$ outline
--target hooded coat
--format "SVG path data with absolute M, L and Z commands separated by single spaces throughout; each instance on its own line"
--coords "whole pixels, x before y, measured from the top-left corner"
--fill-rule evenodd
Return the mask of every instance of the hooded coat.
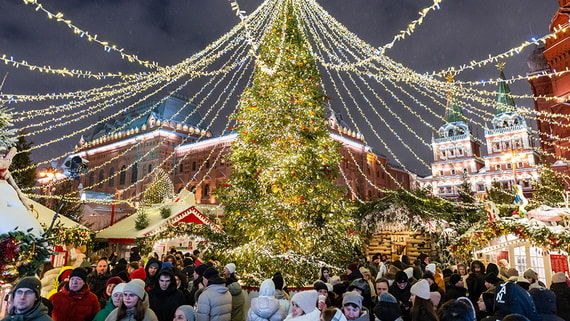
M 556 298 L 557 315 L 567 321 L 570 321 L 570 288 L 566 282 L 562 282 L 558 283 L 551 283 L 550 289 L 556 294 Z
M 147 290 L 151 288 L 154 284 L 161 269 L 161 265 L 162 265 L 160 261 L 153 257 L 150 257 L 145 267 L 146 276 L 145 282 L 145 286 Z M 150 276 L 149 271 L 149 266 L 154 263 L 158 264 L 158 268 L 157 272 L 154 276 Z
M 242 289 L 240 284 L 237 281 L 227 284 L 227 287 L 232 297 L 232 302 L 231 321 L 245 321 L 246 316 L 245 305 L 245 301 L 246 297 L 245 293 Z
M 2 321 L 54 321 L 49 316 L 47 307 L 41 303 L 41 300 L 37 300 L 34 304 L 31 309 L 21 314 L 15 314 L 14 306 Z
M 197 321 L 231 321 L 232 303 L 232 296 L 227 287 L 224 286 L 224 280 L 220 278 L 215 278 L 217 279 L 208 280 L 208 285 L 198 298 L 197 306 L 196 307 Z
M 320 317 L 321 311 L 316 308 L 312 311 L 312 312 L 304 314 L 295 318 L 292 317 L 292 314 L 289 314 L 285 320 L 288 321 L 292 320 L 297 321 L 319 321 Z
M 538 313 L 542 319 L 542 321 L 564 321 L 564 319 L 556 315 L 556 296 L 553 291 L 547 289 L 545 288 L 539 287 L 530 289 L 529 292 L 535 304 Z
M 475 307 L 477 305 L 477 301 L 481 294 L 486 290 L 484 278 L 485 272 L 485 267 L 482 262 L 476 260 L 471 263 L 471 272 L 468 277 L 465 283 L 466 283 L 470 300 Z M 475 272 L 474 266 L 479 264 L 480 268 L 480 272 Z
M 400 306 L 397 302 L 393 302 L 379 301 L 374 309 L 374 313 L 376 317 L 376 320 L 383 321 L 399 321 L 403 320 L 401 316 L 402 316 L 402 312 Z
M 411 286 L 409 282 L 408 282 L 406 286 L 403 290 L 399 288 L 396 282 L 394 282 L 389 288 L 389 293 L 393 295 L 398 301 L 398 303 L 400 306 L 402 313 L 405 315 L 409 314 L 409 310 L 405 310 L 406 307 L 411 308 L 412 304 L 411 299 L 410 301 L 411 293 Z
M 286 313 L 281 306 L 279 300 L 274 297 L 275 292 L 274 283 L 270 280 L 265 280 L 261 285 L 259 294 L 260 296 L 251 300 L 251 305 L 247 317 L 247 321 L 282 321 L 286 317 Z
M 540 321 L 541 319 L 537 312 L 535 305 L 529 293 L 518 285 L 512 282 L 507 282 L 497 285 L 495 297 L 495 313 L 493 316 L 494 319 L 502 320 L 506 315 L 515 313 L 525 316 L 531 321 Z
M 53 288 L 51 289 L 46 297 L 48 300 L 53 294 L 57 293 L 60 285 L 64 280 L 61 279 L 62 275 L 65 271 L 71 270 L 75 269 L 73 267 L 69 266 L 64 266 L 66 267 L 62 267 L 56 277 L 53 283 Z
M 86 282 L 82 289 L 76 292 L 70 291 L 68 285 L 63 287 L 60 291 L 51 296 L 49 300 L 53 303 L 54 309 L 52 312 L 52 317 L 54 321 L 91 321 L 100 310 L 99 302 L 97 296 L 90 292 L 89 286 Z
M 155 282 L 152 288 L 148 292 L 150 308 L 156 315 L 159 321 L 169 321 L 173 320 L 176 309 L 180 306 L 186 304 L 184 295 L 178 290 L 174 273 L 170 268 L 164 268 L 156 274 Z M 158 282 L 159 278 L 163 275 L 170 277 L 171 282 L 166 290 L 162 290 Z
M 87 282 L 89 285 L 91 292 L 95 294 L 98 298 L 102 298 L 104 293 L 106 289 L 106 285 L 107 281 L 111 278 L 111 273 L 108 271 L 105 273 L 101 275 L 98 274 L 96 270 L 95 270 L 87 276 Z

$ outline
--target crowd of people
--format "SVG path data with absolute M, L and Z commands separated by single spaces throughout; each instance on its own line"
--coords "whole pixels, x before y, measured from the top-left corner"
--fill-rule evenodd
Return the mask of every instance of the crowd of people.
M 322 266 L 310 290 L 290 293 L 280 272 L 269 276 L 261 283 L 258 292 L 247 293 L 238 282 L 235 264 L 218 265 L 201 259 L 198 252 L 184 254 L 174 251 L 160 260 L 156 255 L 143 260 L 135 247 L 131 252 L 130 261 L 118 260 L 114 253 L 110 258 L 96 258 L 91 262 L 83 262 L 77 267 L 50 268 L 49 263 L 41 269 L 39 277 L 25 277 L 14 286 L 9 296 L 7 314 L 3 321 L 185 321 L 290 321 L 418 321 L 531 320 L 570 320 L 570 282 L 562 272 L 554 274 L 549 289 L 540 281 L 536 272 L 529 269 L 520 273 L 505 260 L 486 264 L 475 260 L 469 266 L 462 264 L 446 267 L 430 262 L 428 256 L 423 254 L 412 261 L 406 256 L 390 261 L 386 255 L 375 254 L 370 262 L 349 264 L 342 275 L 332 275 L 332 270 Z

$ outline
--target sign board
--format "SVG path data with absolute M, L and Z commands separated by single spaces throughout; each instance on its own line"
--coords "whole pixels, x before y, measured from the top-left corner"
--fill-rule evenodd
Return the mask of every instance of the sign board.
M 557 272 L 562 272 L 568 275 L 570 271 L 567 256 L 563 255 L 556 254 L 552 254 L 550 255 L 551 265 L 551 270 L 556 273 Z

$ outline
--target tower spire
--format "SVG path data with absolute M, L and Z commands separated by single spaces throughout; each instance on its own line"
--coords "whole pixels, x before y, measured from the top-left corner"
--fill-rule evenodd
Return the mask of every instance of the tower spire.
M 445 120 L 449 123 L 459 122 L 464 120 L 461 109 L 454 98 L 452 89 L 450 87 L 447 97 L 446 111 L 445 116 Z M 450 74 L 446 78 L 449 83 L 453 82 L 454 75 Z
M 502 60 L 496 65 L 500 73 L 499 77 L 500 79 L 498 91 L 497 110 L 497 115 L 516 109 L 516 105 L 511 95 L 510 88 L 505 80 L 504 69 L 505 64 Z

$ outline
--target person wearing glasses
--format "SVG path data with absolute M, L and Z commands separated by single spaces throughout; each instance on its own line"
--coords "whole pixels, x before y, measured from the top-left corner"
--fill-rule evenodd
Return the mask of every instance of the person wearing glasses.
M 35 277 L 30 276 L 24 278 L 17 283 L 12 292 L 12 305 L 6 316 L 2 321 L 16 320 L 37 321 L 53 321 L 51 317 L 48 314 L 48 308 L 42 303 L 40 295 L 41 287 L 41 281 Z

